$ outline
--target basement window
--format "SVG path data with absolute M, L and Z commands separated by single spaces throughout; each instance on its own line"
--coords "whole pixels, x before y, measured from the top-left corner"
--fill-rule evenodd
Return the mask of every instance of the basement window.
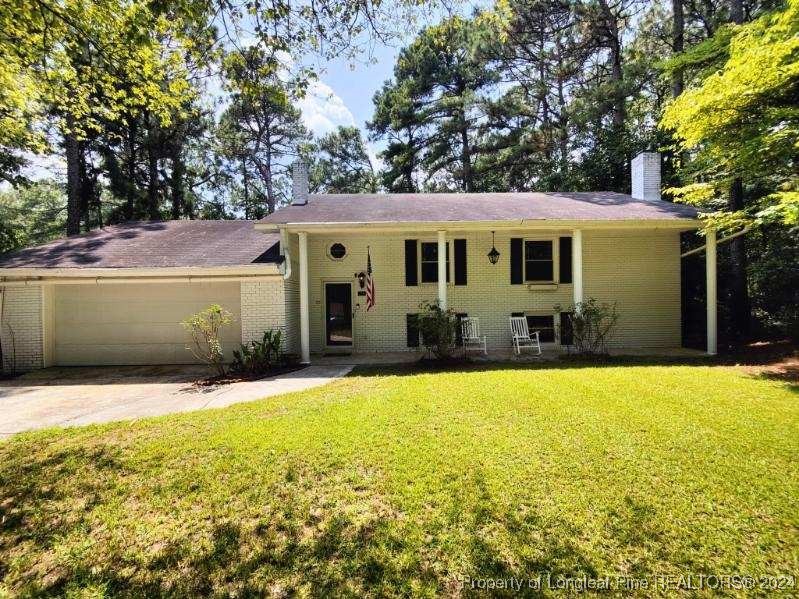
M 529 332 L 539 331 L 539 339 L 541 343 L 551 343 L 555 341 L 555 334 L 554 315 L 526 315 Z

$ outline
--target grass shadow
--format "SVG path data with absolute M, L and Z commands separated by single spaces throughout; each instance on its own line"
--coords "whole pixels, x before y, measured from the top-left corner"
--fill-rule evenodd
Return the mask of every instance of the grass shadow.
M 446 373 L 483 372 L 513 370 L 553 370 L 599 368 L 670 366 L 740 366 L 763 367 L 755 372 L 766 379 L 793 382 L 799 381 L 799 362 L 795 345 L 788 341 L 753 344 L 735 351 L 714 356 L 700 355 L 672 356 L 640 356 L 618 355 L 587 357 L 576 355 L 565 355 L 552 359 L 537 361 L 486 361 L 467 358 L 438 362 L 426 359 L 396 364 L 357 365 L 349 376 L 409 376 L 427 373 Z

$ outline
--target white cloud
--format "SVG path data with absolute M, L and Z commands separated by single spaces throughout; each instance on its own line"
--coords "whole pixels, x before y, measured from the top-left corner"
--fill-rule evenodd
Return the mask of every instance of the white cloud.
M 322 136 L 334 130 L 340 126 L 355 126 L 356 124 L 353 114 L 343 101 L 330 86 L 323 82 L 317 80 L 310 84 L 305 96 L 296 104 L 302 113 L 303 122 L 310 131 L 316 136 Z
M 325 83 L 317 80 L 311 83 L 304 98 L 298 102 L 297 107 L 301 110 L 303 123 L 317 138 L 335 130 L 340 126 L 357 126 L 356 120 L 352 112 L 346 105 L 342 98 L 336 94 L 332 87 Z M 384 167 L 383 162 L 378 156 L 378 151 L 366 138 L 364 133 L 364 140 L 367 152 L 374 168 L 378 170 Z

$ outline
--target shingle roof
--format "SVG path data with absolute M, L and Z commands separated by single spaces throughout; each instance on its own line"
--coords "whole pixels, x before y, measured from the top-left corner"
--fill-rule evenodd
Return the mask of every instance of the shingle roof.
M 209 267 L 234 266 L 277 261 L 279 235 L 265 234 L 254 229 L 252 221 L 231 220 L 227 221 L 178 220 L 157 222 L 133 222 L 105 227 L 80 236 L 57 240 L 43 245 L 0 256 L 0 268 L 141 268 L 164 267 Z
M 261 220 L 261 223 L 281 224 L 294 223 L 411 223 L 463 221 L 571 220 L 651 220 L 694 219 L 698 214 L 693 208 L 664 201 L 649 201 L 637 200 L 628 195 L 610 192 L 532 193 L 430 193 L 408 194 L 333 194 L 311 195 L 306 205 L 285 207 Z

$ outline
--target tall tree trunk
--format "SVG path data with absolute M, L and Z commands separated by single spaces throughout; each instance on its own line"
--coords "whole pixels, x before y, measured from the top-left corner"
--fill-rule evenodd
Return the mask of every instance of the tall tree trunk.
M 78 142 L 79 158 L 80 211 L 83 222 L 83 230 L 88 232 L 91 228 L 91 209 L 94 205 L 93 193 L 94 194 L 93 182 L 90 178 L 87 170 L 86 153 L 86 143 L 83 139 Z
M 80 171 L 81 167 L 80 162 L 80 144 L 73 131 L 73 122 L 71 117 L 67 117 L 67 131 L 64 135 L 64 143 L 67 166 L 67 215 L 66 232 L 69 237 L 80 234 L 80 222 L 81 218 L 80 207 Z
M 158 159 L 155 125 L 151 123 L 148 132 L 148 141 L 147 145 L 148 161 L 148 188 L 147 213 L 150 220 L 158 220 L 160 217 L 158 196 L 159 186 Z
M 462 81 L 457 82 L 456 92 L 460 100 L 461 104 L 455 115 L 456 121 L 461 143 L 461 155 L 460 159 L 461 163 L 463 191 L 468 192 L 473 191 L 473 178 L 471 156 L 471 149 L 468 136 L 468 130 L 466 108 L 464 101 L 464 96 L 466 92 L 466 84 Z
M 272 214 L 276 208 L 276 200 L 274 190 L 274 186 L 272 170 L 272 154 L 271 149 L 267 148 L 265 162 L 265 172 L 264 174 L 266 186 L 267 204 L 267 214 Z
M 747 338 L 750 331 L 751 308 L 748 294 L 746 248 L 744 236 L 740 236 L 730 241 L 730 259 L 731 263 L 730 274 L 730 308 L 732 320 L 734 339 L 739 341 Z M 743 184 L 742 178 L 738 177 L 733 180 L 728 198 L 728 209 L 732 212 L 744 209 Z M 742 0 L 731 0 L 730 7 L 730 18 L 734 23 L 739 24 L 743 23 L 743 9 Z
M 405 182 L 404 189 L 398 190 L 403 192 L 414 193 L 418 191 L 414 180 L 414 173 L 416 166 L 416 159 L 417 151 L 413 128 L 410 126 L 407 127 L 407 137 L 408 159 L 403 163 L 402 176 Z
M 604 18 L 607 37 L 607 46 L 610 53 L 612 92 L 613 96 L 612 115 L 612 137 L 617 145 L 616 150 L 623 146 L 626 115 L 626 99 L 624 89 L 622 62 L 622 45 L 617 19 L 613 14 L 606 0 L 598 0 Z M 625 175 L 627 166 L 627 157 L 620 151 L 614 151 L 615 156 L 613 160 L 611 176 L 613 180 L 612 185 L 614 191 L 625 191 L 627 183 Z
M 673 20 L 673 35 L 672 50 L 674 55 L 681 54 L 684 50 L 684 21 L 683 0 L 672 0 Z M 684 75 L 683 71 L 680 67 L 673 72 L 672 81 L 672 94 L 675 98 L 683 93 L 684 85 Z
M 465 123 L 465 115 L 463 115 L 462 122 L 460 129 L 460 133 L 462 146 L 461 157 L 463 172 L 464 192 L 473 192 L 473 177 L 471 159 L 471 150 L 468 137 L 468 130 Z
M 245 219 L 250 220 L 252 217 L 249 190 L 249 175 L 244 155 L 241 155 L 241 166 L 243 185 L 244 199 Z
M 556 80 L 558 104 L 558 140 L 561 177 L 563 177 L 568 167 L 568 126 L 566 101 L 564 89 L 563 59 L 562 52 L 562 45 L 559 33 L 556 44 L 557 75 Z M 563 179 L 560 183 L 563 184 Z
M 735 340 L 744 340 L 749 336 L 750 328 L 751 312 L 747 280 L 747 267 L 746 248 L 744 236 L 740 236 L 730 241 L 730 308 L 733 329 L 732 333 Z M 728 200 L 728 209 L 733 212 L 744 208 L 743 187 L 742 178 L 736 178 L 732 183 Z
M 730 19 L 733 23 L 738 24 L 742 24 L 744 21 L 744 17 L 743 4 L 742 0 L 730 0 Z
M 172 169 L 170 181 L 170 189 L 172 208 L 172 219 L 178 219 L 185 214 L 185 192 L 184 185 L 185 165 L 183 159 L 182 152 L 183 146 L 178 140 L 172 143 L 172 154 L 171 159 L 172 165 Z
M 132 220 L 135 214 L 136 194 L 136 146 L 135 142 L 136 132 L 136 120 L 128 116 L 127 137 L 128 154 L 127 169 L 127 184 L 126 195 L 125 216 L 126 220 Z

